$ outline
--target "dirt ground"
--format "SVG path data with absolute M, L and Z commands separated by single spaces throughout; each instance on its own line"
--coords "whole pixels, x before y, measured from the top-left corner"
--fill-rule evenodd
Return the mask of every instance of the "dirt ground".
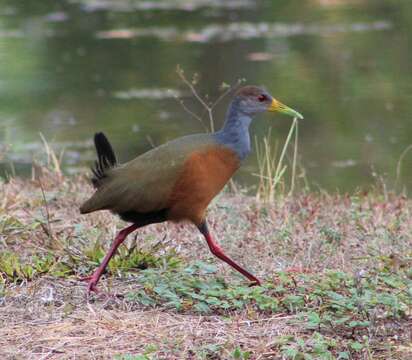
M 42 181 L 14 180 L 0 185 L 0 352 L 5 359 L 230 359 L 412 359 L 411 277 L 412 241 L 412 200 L 399 195 L 374 193 L 360 193 L 351 195 L 303 194 L 293 197 L 281 197 L 277 203 L 266 205 L 256 202 L 254 198 L 238 194 L 223 194 L 210 207 L 209 222 L 220 243 L 230 256 L 262 278 L 267 285 L 261 292 L 272 308 L 263 310 L 255 298 L 238 297 L 243 303 L 236 307 L 223 305 L 224 291 L 248 290 L 247 282 L 211 255 L 205 243 L 194 227 L 183 224 L 161 224 L 145 228 L 127 241 L 125 249 L 137 248 L 154 257 L 153 275 L 160 282 L 172 273 L 177 284 L 172 290 L 182 298 L 182 308 L 161 300 L 163 295 L 138 281 L 138 270 L 112 267 L 109 274 L 100 281 L 100 294 L 87 296 L 85 284 L 76 279 L 96 268 L 89 250 L 99 244 L 106 250 L 114 235 L 124 224 L 109 213 L 102 212 L 81 217 L 77 208 L 92 190 L 83 178 L 67 178 L 51 175 L 41 177 Z M 346 279 L 347 289 L 326 290 L 315 301 L 310 295 L 321 290 L 303 276 L 316 276 L 330 280 L 328 271 L 339 272 L 348 279 L 356 279 L 359 274 L 370 284 L 368 276 L 376 280 L 373 288 L 365 288 L 364 295 L 375 299 L 380 312 L 372 316 L 370 310 L 352 308 L 353 316 L 346 329 L 325 318 L 336 310 L 326 310 L 333 296 L 347 296 L 360 287 Z M 187 266 L 199 259 L 217 268 L 199 279 L 199 283 L 209 284 L 219 278 L 224 285 L 214 304 L 203 313 L 195 310 L 196 296 L 183 295 L 178 285 L 189 287 L 196 275 L 183 275 Z M 290 307 L 285 300 L 292 285 L 296 296 L 302 293 L 302 303 Z M 140 291 L 156 300 L 150 305 L 131 299 L 129 295 Z M 173 254 L 182 266 L 169 271 L 170 265 L 160 264 L 169 254 Z M 52 253 L 50 266 L 40 263 L 39 257 Z M 52 272 L 64 262 L 67 272 Z M 279 280 L 282 273 L 294 275 L 285 280 Z M 286 293 L 279 293 L 275 286 L 284 286 Z M 317 315 L 320 319 L 318 326 L 312 326 Z M 353 324 L 354 319 L 365 324 Z

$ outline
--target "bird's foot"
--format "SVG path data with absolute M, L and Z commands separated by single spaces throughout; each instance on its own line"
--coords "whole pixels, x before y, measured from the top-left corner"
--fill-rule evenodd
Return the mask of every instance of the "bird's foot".
M 87 289 L 88 294 L 90 295 L 91 292 L 93 292 L 97 294 L 98 292 L 99 294 L 99 291 L 97 287 L 97 281 L 96 281 L 90 280 L 92 281 L 89 281 Z
M 77 277 L 77 280 L 80 281 L 89 281 L 92 277 L 92 275 L 87 275 L 89 276 L 83 276 Z
M 99 274 L 94 273 L 93 275 L 83 277 L 79 277 L 78 280 L 83 281 L 87 281 L 88 283 L 87 290 L 88 296 L 92 292 L 98 293 L 97 284 L 100 277 Z

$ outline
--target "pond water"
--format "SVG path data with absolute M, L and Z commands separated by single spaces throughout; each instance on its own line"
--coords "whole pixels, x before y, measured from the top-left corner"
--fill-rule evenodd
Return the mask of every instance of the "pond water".
M 391 187 L 395 183 L 397 163 L 402 153 L 412 142 L 412 1 L 390 0 L 298 0 L 260 1 L 238 0 L 144 1 L 122 0 L 12 1 L 0 0 L 0 157 L 2 173 L 30 174 L 31 160 L 44 154 L 40 132 L 59 154 L 64 149 L 62 160 L 67 172 L 79 171 L 89 165 L 95 156 L 91 139 L 95 131 L 104 131 L 109 136 L 121 160 L 125 161 L 169 139 L 204 130 L 204 126 L 181 107 L 175 97 L 179 95 L 190 110 L 201 115 L 207 125 L 207 115 L 178 78 L 175 70 L 178 63 L 188 76 L 198 73 L 197 91 L 212 100 L 219 96 L 221 83 L 234 84 L 239 79 L 246 79 L 246 83 L 263 85 L 280 100 L 304 114 L 305 119 L 299 123 L 299 160 L 311 185 L 329 190 L 352 191 L 383 180 Z M 260 142 L 269 132 L 273 143 L 285 141 L 292 119 L 281 115 L 265 114 L 253 121 L 251 132 Z M 255 185 L 256 151 L 246 162 L 236 179 L 246 185 Z M 412 190 L 412 151 L 404 155 L 398 185 Z M 214 110 L 216 126 L 221 126 L 229 98 L 225 98 Z

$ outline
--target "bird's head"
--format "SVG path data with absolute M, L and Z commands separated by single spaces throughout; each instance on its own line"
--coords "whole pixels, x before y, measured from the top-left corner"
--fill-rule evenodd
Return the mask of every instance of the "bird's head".
M 303 119 L 303 117 L 301 114 L 285 105 L 280 102 L 272 97 L 266 90 L 256 86 L 245 86 L 240 88 L 235 95 L 234 102 L 238 110 L 246 114 L 251 115 L 267 111 L 274 112 L 280 112 L 296 118 Z

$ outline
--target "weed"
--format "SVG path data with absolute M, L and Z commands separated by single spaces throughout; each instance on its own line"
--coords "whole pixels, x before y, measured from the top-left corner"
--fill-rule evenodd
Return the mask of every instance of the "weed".
M 278 192 L 285 193 L 285 190 L 282 191 L 277 189 L 285 186 L 284 180 L 287 167 L 284 163 L 287 150 L 292 138 L 294 132 L 295 136 L 291 178 L 290 193 L 293 193 L 295 188 L 296 176 L 298 141 L 298 120 L 294 118 L 285 142 L 278 157 L 277 151 L 278 152 L 277 146 L 274 147 L 270 145 L 271 132 L 263 138 L 263 142 L 259 141 L 255 136 L 256 152 L 258 167 L 258 173 L 253 175 L 257 176 L 259 179 L 258 189 L 256 195 L 257 200 L 270 203 L 275 201 L 275 197 Z
M 83 273 L 92 271 L 100 262 L 104 256 L 105 252 L 101 244 L 97 243 L 93 248 L 84 251 L 84 256 L 79 257 L 72 254 L 63 257 L 51 252 L 37 254 L 26 256 L 21 256 L 14 252 L 6 251 L 0 254 L 0 279 L 4 282 L 20 282 L 26 280 L 30 281 L 42 275 L 47 274 L 58 277 L 66 277 L 78 273 Z M 158 266 L 162 266 L 165 264 L 171 268 L 176 267 L 180 262 L 179 258 L 172 251 L 160 257 L 152 253 L 135 248 L 128 249 L 122 248 L 112 260 L 108 269 L 110 273 L 127 273 Z
M 290 195 L 294 192 L 296 184 L 298 152 L 298 119 L 294 118 L 285 142 L 280 152 L 279 158 L 277 158 L 277 147 L 273 148 L 270 143 L 270 130 L 268 136 L 263 137 L 263 146 L 255 139 L 258 164 L 258 174 L 253 174 L 259 178 L 259 183 L 256 198 L 265 202 L 274 202 L 275 194 L 279 187 L 284 186 L 284 180 L 286 173 L 287 166 L 284 164 L 287 150 L 294 134 L 293 154 L 291 168 L 291 182 L 289 190 Z M 206 131 L 215 132 L 214 108 L 229 94 L 239 87 L 246 79 L 239 79 L 235 84 L 231 85 L 224 83 L 220 86 L 221 94 L 214 102 L 208 102 L 207 97 L 203 98 L 196 89 L 199 79 L 198 75 L 195 73 L 190 81 L 187 77 L 182 68 L 178 65 L 176 71 L 179 78 L 188 89 L 193 96 L 200 104 L 208 116 L 209 122 L 209 127 L 204 125 L 202 117 L 195 113 L 187 107 L 182 99 L 177 99 L 185 111 L 201 123 L 204 127 Z M 235 187 L 233 183 L 231 187 Z
M 363 277 L 361 285 L 357 284 L 355 278 L 347 273 L 330 271 L 322 275 L 317 274 L 293 276 L 285 273 L 281 274 L 272 282 L 259 287 L 252 288 L 238 284 L 230 286 L 220 279 L 205 277 L 214 270 L 208 265 L 197 261 L 194 265 L 184 269 L 166 270 L 151 269 L 142 271 L 138 277 L 138 282 L 142 284 L 142 290 L 129 294 L 128 299 L 150 307 L 161 306 L 185 312 L 224 314 L 231 311 L 263 312 L 268 314 L 278 312 L 292 313 L 297 315 L 293 323 L 314 332 L 312 336 L 305 340 L 297 338 L 280 346 L 284 356 L 291 359 L 304 358 L 332 359 L 335 355 L 343 359 L 347 355 L 360 350 L 359 345 L 371 336 L 376 337 L 380 331 L 376 327 L 383 322 L 400 321 L 407 318 L 408 310 L 412 304 L 412 298 L 409 292 L 412 282 L 404 273 L 382 273 L 380 268 L 371 270 Z M 358 341 L 345 343 L 346 351 L 338 351 L 337 342 L 326 334 L 339 334 L 344 338 L 357 337 Z M 233 354 L 242 354 L 238 348 Z
M 189 109 L 181 99 L 178 99 L 179 102 L 184 109 L 188 113 L 195 118 L 204 126 L 206 131 L 215 132 L 215 124 L 213 112 L 215 107 L 228 95 L 241 85 L 246 79 L 238 79 L 234 85 L 230 85 L 225 83 L 222 83 L 219 89 L 221 91 L 221 95 L 213 102 L 209 103 L 207 97 L 203 98 L 196 89 L 196 85 L 198 84 L 199 78 L 197 73 L 194 74 L 191 80 L 187 79 L 183 69 L 178 65 L 176 69 L 176 73 L 180 79 L 187 87 L 196 100 L 199 102 L 203 109 L 207 112 L 209 120 L 209 129 L 204 125 L 202 117 L 196 114 Z
M 340 243 L 342 239 L 342 234 L 338 231 L 331 227 L 323 226 L 320 229 L 321 234 L 325 236 L 326 240 L 331 243 Z
M 118 355 L 114 357 L 114 359 L 119 360 L 152 360 L 146 355 L 136 355 L 127 354 L 123 355 Z
M 143 229 L 124 243 L 109 265 L 110 286 L 101 278 L 101 293 L 86 300 L 84 283 L 74 281 L 74 275 L 88 275 L 100 262 L 114 233 L 124 225 L 114 217 L 103 212 L 84 217 L 78 215 L 77 205 L 83 200 L 86 184 L 84 178 L 68 179 L 43 169 L 39 174 L 42 182 L 14 179 L 0 186 L 0 323 L 0 352 L 12 356 L 17 350 L 25 358 L 43 356 L 57 348 L 55 356 L 88 357 L 91 347 L 97 356 L 116 353 L 120 356 L 147 358 L 199 358 L 208 359 L 254 357 L 264 353 L 267 358 L 342 359 L 373 358 L 409 358 L 408 335 L 412 304 L 411 201 L 403 197 L 373 193 L 350 196 L 323 194 L 301 194 L 262 207 L 252 198 L 241 195 L 225 194 L 210 209 L 210 226 L 224 250 L 262 278 L 263 286 L 252 287 L 223 264 L 212 257 L 205 245 L 189 225 L 156 225 Z M 48 213 L 41 211 L 47 199 Z M 47 235 L 50 226 L 54 237 Z M 62 347 L 61 338 L 68 342 Z
M 50 253 L 42 255 L 34 255 L 24 259 L 20 257 L 15 253 L 9 252 L 6 251 L 0 255 L 0 272 L 1 278 L 5 281 L 15 282 L 14 281 L 32 280 L 36 277 L 50 272 L 56 276 L 66 276 L 71 270 L 65 267 L 64 264 L 60 263 L 56 257 Z
M 203 346 L 196 352 L 199 358 L 202 359 L 216 359 L 216 360 L 221 358 L 222 346 L 223 345 L 217 344 L 208 344 Z
M 252 352 L 247 351 L 243 351 L 240 347 L 236 347 L 236 349 L 232 352 L 231 357 L 232 355 L 233 359 L 247 360 L 250 359 L 251 353 Z
M 315 331 L 309 338 L 295 338 L 284 345 L 281 348 L 282 353 L 286 359 L 303 359 L 307 360 L 314 359 L 319 359 L 330 360 L 335 359 L 332 350 L 337 346 L 336 342 L 332 339 L 327 338 Z

